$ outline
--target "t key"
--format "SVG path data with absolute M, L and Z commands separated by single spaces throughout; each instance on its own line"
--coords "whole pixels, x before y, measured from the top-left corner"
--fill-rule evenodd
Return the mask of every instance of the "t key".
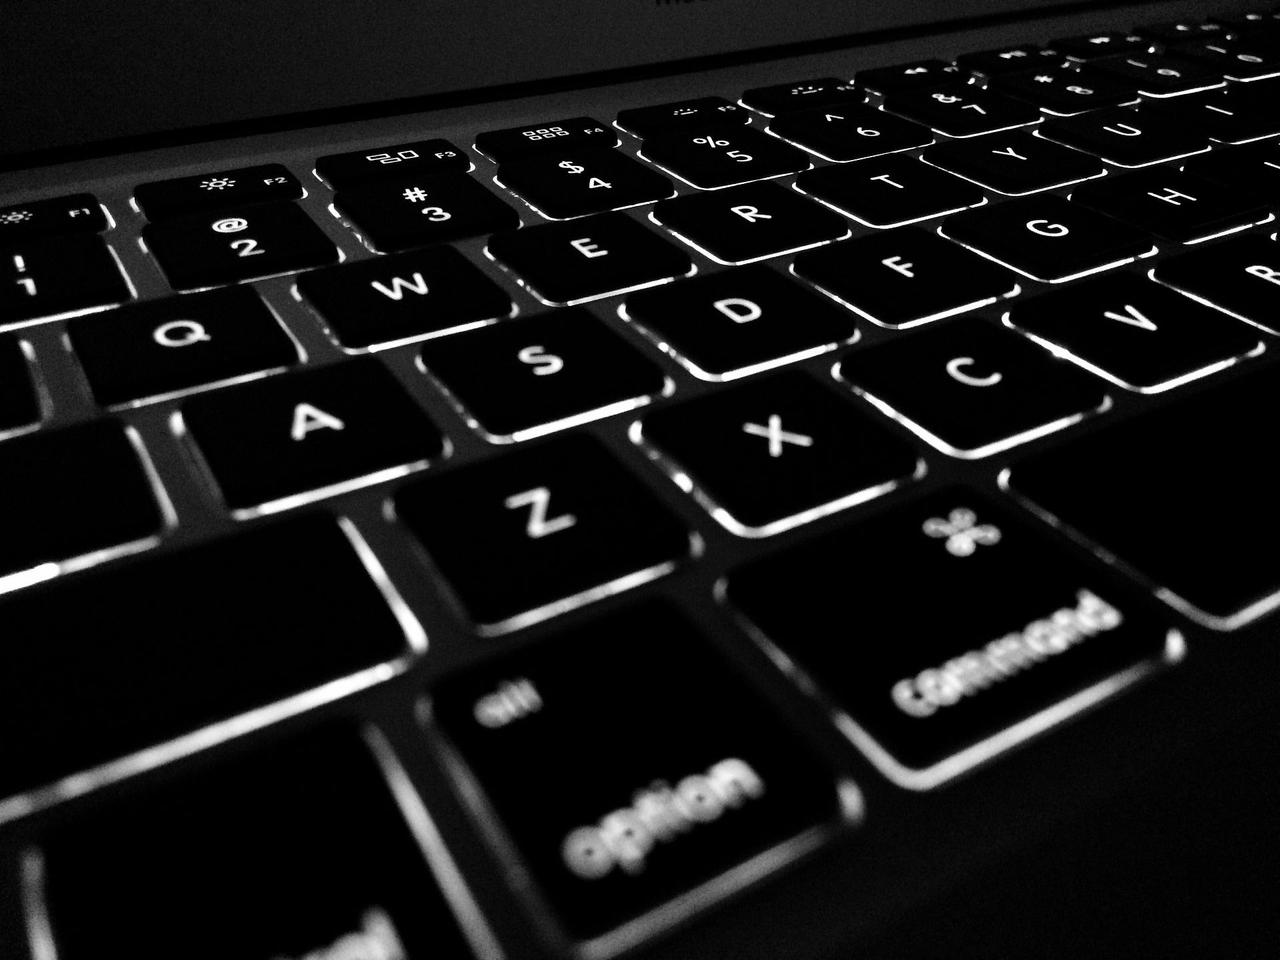
M 847 165 L 822 167 L 802 175 L 796 181 L 796 190 L 814 197 L 866 225 L 880 228 L 898 226 L 936 217 L 986 203 L 985 194 L 972 184 L 938 170 L 913 157 L 890 155 Z

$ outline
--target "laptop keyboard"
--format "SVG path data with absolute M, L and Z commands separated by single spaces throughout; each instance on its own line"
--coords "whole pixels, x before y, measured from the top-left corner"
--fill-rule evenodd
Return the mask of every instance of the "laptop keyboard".
M 18 879 L 28 939 L 38 960 L 99 955 L 226 957 L 251 942 L 260 957 L 609 956 L 639 946 L 758 880 L 864 830 L 883 784 L 928 793 L 1071 717 L 1178 671 L 1190 635 L 1245 626 L 1280 603 L 1280 571 L 1270 564 L 1269 453 L 1252 440 L 1269 426 L 1280 258 L 1273 228 L 1280 139 L 1280 18 L 1262 15 L 1157 25 L 924 61 L 474 132 L 471 142 L 421 139 L 135 182 L 127 203 L 72 191 L 0 207 L 0 618 L 11 641 L 0 656 L 0 815 L 23 848 L 0 872 Z M 451 854 L 461 834 L 478 837 L 500 889 L 487 891 Z M 419 741 L 387 736 L 366 696 L 381 687 Z M 263 909 L 275 883 L 305 892 L 313 911 Z M 509 901 L 536 937 L 518 948 L 492 906 Z M 120 919 L 143 900 L 157 926 L 144 942 Z M 434 668 L 437 632 L 457 648 Z

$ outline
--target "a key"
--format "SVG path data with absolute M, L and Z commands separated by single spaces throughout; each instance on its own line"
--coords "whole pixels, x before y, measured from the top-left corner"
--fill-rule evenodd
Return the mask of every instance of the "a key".
M 132 291 L 113 253 L 104 241 L 94 234 L 56 237 L 39 237 L 0 248 L 0 329 L 77 312 L 108 307 L 131 299 Z
M 625 608 L 444 682 L 432 692 L 431 717 L 462 759 L 470 787 L 484 799 L 476 813 L 483 823 L 496 824 L 517 852 L 523 872 L 548 901 L 558 926 L 586 952 L 615 952 L 624 940 L 609 935 L 623 925 L 642 919 L 647 929 L 666 925 L 692 911 L 686 895 L 697 888 L 718 899 L 747 882 L 738 867 L 749 862 L 779 866 L 815 846 L 842 821 L 861 818 L 858 789 L 842 778 L 838 794 L 836 777 L 770 705 L 762 701 L 686 619 L 665 606 L 643 605 Z
M 1047 45 L 1052 49 L 1075 60 L 1086 61 L 1123 54 L 1145 52 L 1151 44 L 1149 40 L 1133 32 L 1109 32 L 1052 40 Z
M 1174 243 L 1190 243 L 1274 219 L 1264 199 L 1247 189 L 1232 188 L 1177 171 L 1161 168 L 1105 178 L 1101 181 L 1080 186 L 1071 193 L 1072 200 Z
M 1280 247 L 1273 241 L 1261 236 L 1252 235 L 1232 238 L 1208 247 L 1157 261 L 1151 275 L 1160 282 L 1274 334 L 1280 333 Z
M 897 65 L 858 71 L 855 77 L 857 86 L 882 95 L 900 91 L 929 88 L 948 83 L 962 83 L 964 74 L 953 65 L 938 59 L 928 59 Z
M 1186 173 L 1222 184 L 1228 187 L 1246 186 L 1273 200 L 1280 195 L 1280 142 L 1270 140 L 1266 142 L 1230 149 L 1216 150 L 1210 155 L 1189 161 L 1183 168 Z
M 256 727 L 387 678 L 387 664 L 407 655 L 406 628 L 412 624 L 412 642 L 419 650 L 426 644 L 421 629 L 408 614 L 403 628 L 343 531 L 328 516 L 312 515 L 249 528 L 237 535 L 42 585 L 6 599 L 0 606 L 10 637 L 43 637 L 43 642 L 4 645 L 0 673 L 0 718 L 4 729 L 25 731 L 0 743 L 0 799 L 167 744 L 170 757 L 246 730 L 246 725 L 211 729 L 246 712 L 275 704 L 272 714 L 251 720 Z M 25 810 L 20 799 L 0 803 L 0 820 Z M 133 768 L 155 765 L 166 754 L 134 756 Z M 98 503 L 94 506 L 109 517 L 119 510 L 119 502 Z M 204 737 L 194 742 L 172 741 L 203 729 Z M 84 791 L 88 783 L 67 784 L 62 794 Z M 104 629 L 114 629 L 111 643 L 103 642 Z M 71 497 L 63 508 L 81 509 Z M 87 489 L 74 491 L 83 502 Z
M 3 506 L 5 536 L 0 541 L 0 593 L 50 577 L 63 569 L 77 568 L 110 556 L 136 550 L 153 543 L 167 521 L 140 455 L 140 442 L 117 421 L 104 420 L 26 436 L 0 443 L 0 502 Z M 14 636 L 24 635 L 18 624 L 10 624 Z
M 1062 58 L 1057 52 L 1032 45 L 1020 45 L 1011 47 L 965 54 L 955 57 L 954 63 L 963 70 L 989 78 L 1009 73 L 1023 72 L 1036 69 L 1040 66 L 1052 66 L 1061 62 Z
M 188 960 L 215 960 L 229 956 L 396 960 L 410 956 L 474 956 L 386 783 L 386 747 L 373 735 L 366 735 L 384 756 L 380 765 L 355 730 L 335 725 L 318 728 L 286 741 L 259 745 L 254 751 L 88 811 L 51 831 L 40 845 L 44 880 L 41 907 L 60 958 L 82 960 L 106 953 L 142 960 L 163 960 L 179 942 Z M 137 904 L 147 904 L 149 936 L 137 937 Z M 454 900 L 464 896 L 455 874 L 445 873 Z
M 11 335 L 2 335 L 0 339 L 0 435 L 38 423 L 41 417 L 41 404 L 34 385 L 27 352 L 30 348 Z
M 688 255 L 667 240 L 620 213 L 607 213 L 563 223 L 541 225 L 492 236 L 486 248 L 487 253 L 510 272 L 539 299 L 550 305 L 574 304 L 692 274 L 694 267 Z
M 1220 313 L 1131 273 L 1097 277 L 1015 304 L 1006 315 L 1006 322 L 1053 350 L 1121 387 L 1143 393 L 1158 393 L 1225 368 L 1244 356 L 1263 350 L 1257 331 L 1244 324 L 1228 322 Z
M 1173 100 L 1158 101 L 1151 105 L 1159 112 L 1164 110 L 1170 120 L 1192 124 L 1215 142 L 1226 144 L 1241 144 L 1280 135 L 1280 109 L 1256 109 L 1254 99 L 1239 95 L 1238 88 L 1232 87 L 1227 90 L 1199 94 Z
M 1081 562 L 1024 517 L 968 488 L 948 487 L 869 520 L 851 524 L 728 574 L 727 597 L 764 635 L 802 682 L 823 691 L 850 720 L 841 728 L 880 770 L 901 787 L 930 789 L 1036 735 L 1182 654 L 1181 638 L 1160 619 L 1150 602 L 1100 568 Z M 857 631 L 832 629 L 849 621 L 849 589 L 857 592 Z
M 942 85 L 934 87 L 891 92 L 886 98 L 884 106 L 886 110 L 927 126 L 939 133 L 954 137 L 966 137 L 1039 123 L 1041 118 L 1039 112 L 1027 105 L 974 87 Z
M 422 348 L 421 361 L 426 370 L 466 412 L 471 424 L 495 442 L 519 441 L 639 406 L 667 390 L 668 382 L 658 366 L 582 308 L 541 314 L 427 342 Z
M 315 170 L 334 190 L 343 190 L 362 183 L 405 176 L 430 175 L 443 172 L 468 173 L 473 166 L 469 157 L 449 141 L 442 139 L 433 139 L 371 148 L 323 156 L 316 161 Z
M 1101 60 L 1092 65 L 1099 71 L 1135 85 L 1139 93 L 1146 97 L 1158 98 L 1176 96 L 1221 86 L 1225 83 L 1220 72 L 1203 62 L 1184 58 L 1171 54 L 1140 53 L 1114 59 Z
M 1095 158 L 1020 131 L 1013 131 L 970 140 L 950 142 L 931 147 L 921 155 L 926 162 L 1006 195 L 1022 195 L 1102 176 L 1106 173 L 1105 167 Z
M 1217 38 L 1178 46 L 1176 52 L 1179 56 L 1205 64 L 1207 68 L 1221 74 L 1226 80 L 1238 83 L 1246 83 L 1280 76 L 1280 53 L 1275 52 L 1266 45 L 1253 43 L 1247 40 L 1238 42 Z
M 1168 119 L 1167 115 L 1154 110 L 1122 108 L 1089 112 L 1085 114 L 1046 122 L 1038 133 L 1046 138 L 1100 157 L 1108 163 L 1122 167 L 1140 167 L 1205 152 L 1209 149 L 1207 137 L 1193 126 Z
M 499 167 L 495 182 L 516 194 L 537 212 L 549 219 L 565 219 L 645 204 L 673 196 L 675 192 L 670 180 L 618 151 L 584 151 L 580 152 L 529 157 L 503 164 Z
M 273 512 L 310 500 L 403 475 L 444 454 L 444 437 L 392 375 L 376 359 L 364 358 L 280 376 L 194 398 L 182 404 L 182 422 L 227 505 L 240 517 Z
M 840 343 L 852 342 L 859 333 L 851 315 L 770 269 L 760 265 L 710 274 L 631 295 L 619 311 L 702 380 L 732 380 L 764 369 L 825 352 Z
M 792 272 L 819 287 L 830 296 L 883 327 L 907 328 L 984 306 L 1021 292 L 1016 278 L 1006 270 L 965 249 L 918 228 L 905 228 L 882 234 L 863 237 L 797 256 Z
M 552 154 L 565 150 L 573 151 L 588 148 L 609 149 L 620 143 L 617 133 L 612 128 L 589 117 L 576 117 L 480 133 L 475 138 L 475 149 L 500 164 L 519 158 L 540 154 Z
M 913 157 L 890 155 L 874 158 L 846 166 L 825 166 L 797 177 L 796 188 L 801 192 L 814 197 L 868 226 L 887 228 L 933 218 L 986 203 L 986 197 L 976 186 L 934 168 Z
M 246 377 L 280 370 L 299 362 L 298 349 L 283 327 L 250 288 L 233 288 L 135 304 L 107 314 L 73 319 L 68 325 L 68 337 L 99 405 L 112 406 L 151 400 Z
M 1059 282 L 1122 264 L 1156 252 L 1150 238 L 1140 231 L 1055 195 L 1039 195 L 957 215 L 947 219 L 938 230 L 942 235 L 965 245 L 1033 279 L 1051 282 Z
M 825 77 L 816 79 L 749 89 L 742 95 L 741 102 L 752 109 L 770 117 L 776 117 L 792 112 L 820 107 L 835 107 L 856 106 L 865 102 L 865 94 L 853 85 L 835 77 Z
M 640 156 L 696 188 L 712 189 L 785 175 L 808 169 L 812 164 L 801 150 L 748 126 L 708 126 L 704 127 L 690 126 L 658 132 L 646 138 L 639 152 Z
M 1091 69 L 1060 66 L 1045 66 L 1031 72 L 995 77 L 991 83 L 991 88 L 1001 94 L 1035 105 L 1048 115 L 1068 116 L 1139 101 L 1137 91 L 1133 85 Z
M 372 248 L 382 252 L 395 252 L 515 228 L 521 221 L 513 207 L 465 174 L 448 173 L 391 178 L 365 183 L 342 191 L 335 196 L 335 206 Z
M 690 554 L 690 534 L 634 476 L 589 436 L 575 433 L 401 487 L 395 495 L 395 511 L 422 542 L 435 568 L 442 574 L 482 632 L 492 634 L 516 628 L 667 573 Z
M 934 143 L 934 135 L 927 128 L 865 105 L 843 105 L 836 107 L 798 111 L 779 116 L 769 123 L 768 131 L 826 160 L 844 162 L 901 151 Z
M 299 293 L 317 311 L 336 340 L 347 350 L 379 349 L 463 329 L 513 315 L 514 305 L 510 296 L 461 254 L 448 246 L 440 246 L 349 263 L 300 275 L 297 285 Z
M 142 184 L 135 188 L 134 199 L 141 212 L 151 221 L 198 215 L 210 211 L 272 201 L 289 201 L 301 198 L 304 194 L 301 183 L 285 166 L 278 164 L 267 164 Z
M 943 453 L 967 459 L 985 457 L 1075 423 L 1109 406 L 1109 399 L 1098 381 L 1064 361 L 1057 360 L 1025 339 L 974 317 L 958 319 L 871 349 L 851 351 L 839 365 L 839 375 L 870 400 Z
M 290 202 L 223 209 L 216 213 L 149 224 L 142 232 L 142 241 L 161 266 L 174 289 L 191 290 L 297 271 L 338 261 L 338 248 L 300 208 Z
M 891 491 L 923 470 L 923 463 L 910 444 L 869 411 L 857 407 L 802 372 L 793 370 L 754 380 L 734 388 L 661 409 L 645 417 L 633 434 L 673 476 L 687 477 L 693 495 L 727 530 L 744 537 L 769 536 Z
M 690 129 L 712 124 L 739 125 L 749 123 L 750 114 L 747 109 L 722 97 L 709 96 L 645 107 L 632 108 L 619 111 L 616 125 L 639 137 L 646 138 L 659 132 L 677 128 Z
M 84 233 L 100 233 L 108 227 L 108 220 L 103 206 L 93 195 L 85 193 L 69 195 L 0 207 L 0 245 L 32 237 Z
M 846 219 L 774 183 L 755 183 L 706 194 L 691 195 L 663 201 L 652 212 L 653 219 L 690 245 L 720 263 L 741 264 L 834 241 L 849 236 L 851 232 Z

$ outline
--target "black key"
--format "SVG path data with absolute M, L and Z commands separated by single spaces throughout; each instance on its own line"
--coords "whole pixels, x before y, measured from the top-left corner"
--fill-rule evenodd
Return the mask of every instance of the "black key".
M 830 296 L 880 325 L 898 328 L 910 327 L 994 303 L 999 299 L 1016 295 L 1021 289 L 1013 274 L 979 256 L 919 228 L 905 228 L 882 234 L 862 237 L 796 257 L 793 272 L 818 286 Z
M 75 319 L 68 324 L 68 337 L 99 405 L 109 406 L 149 400 L 285 368 L 299 362 L 297 347 L 276 318 L 251 289 L 235 288 L 145 302 L 105 314 Z
M 1280 531 L 1280 514 L 1263 507 L 1275 490 L 1273 459 L 1265 441 L 1280 396 L 1273 364 L 1093 433 L 1089 433 L 1013 466 L 1009 483 L 1014 492 L 1155 585 L 1161 598 L 1213 629 L 1233 629 L 1274 609 L 1280 599 L 1280 568 L 1272 545 Z
M 4 645 L 0 673 L 0 718 L 4 729 L 25 731 L 0 743 L 0 797 L 42 786 L 203 729 L 203 741 L 170 744 L 168 755 L 188 753 L 209 742 L 210 726 L 311 690 L 309 697 L 275 705 L 273 720 L 386 678 L 387 668 L 369 669 L 405 655 L 406 634 L 349 542 L 332 519 L 315 515 L 250 528 L 234 536 L 178 552 L 168 552 L 37 587 L 4 601 L 0 611 L 12 636 L 41 637 L 45 642 Z M 153 766 L 162 759 L 154 753 L 136 758 L 134 765 Z M 219 731 L 220 739 L 247 729 L 243 724 Z M 104 625 L 118 625 L 110 643 L 103 642 Z M 415 622 L 414 646 L 421 648 L 426 641 Z M 86 783 L 66 785 L 63 793 L 84 791 Z M 342 689 L 316 689 L 342 679 Z M 97 504 L 108 515 L 117 506 Z M 269 721 L 259 715 L 253 727 Z M 0 815 L 14 808 L 0 804 Z
M 113 305 L 131 299 L 132 291 L 113 254 L 105 242 L 95 235 L 73 235 L 60 237 L 39 237 L 0 249 L 0 327 Z
M 1101 181 L 1080 186 L 1072 192 L 1071 199 L 1169 241 L 1188 243 L 1244 228 L 1273 218 L 1262 197 L 1246 189 L 1232 188 L 1174 170 L 1162 168 L 1106 178 Z
M 416 251 L 364 260 L 303 274 L 298 278 L 297 291 L 316 309 L 336 340 L 347 350 L 377 349 L 467 328 L 512 315 L 515 308 L 510 296 L 456 250 L 445 245 Z
M 911 445 L 870 412 L 860 409 L 800 371 L 788 371 L 664 409 L 646 416 L 633 437 L 646 446 L 672 474 L 687 477 L 693 495 L 727 530 L 744 537 L 766 537 L 888 492 L 923 471 L 923 463 Z
M 1042 66 L 1052 66 L 1060 62 L 1062 58 L 1057 52 L 1040 48 L 1034 45 L 1021 45 L 960 55 L 954 58 L 956 65 L 966 71 L 987 77 L 994 77 L 1003 74 L 1035 70 Z
M 1280 141 L 1268 141 L 1263 143 L 1230 149 L 1217 150 L 1207 156 L 1190 161 L 1182 167 L 1186 173 L 1232 187 L 1244 186 L 1262 194 L 1274 202 L 1280 195 Z
M 904 90 L 931 88 L 943 83 L 961 83 L 964 79 L 963 73 L 953 65 L 938 59 L 928 59 L 892 66 L 858 71 L 855 77 L 857 86 L 878 93 L 887 94 Z
M 1204 152 L 1209 149 L 1208 139 L 1191 124 L 1173 121 L 1158 111 L 1126 108 L 1091 112 L 1083 115 L 1046 122 L 1038 133 L 1049 139 L 1098 156 L 1110 164 L 1123 167 L 1140 167 Z
M 615 151 L 585 151 L 581 152 L 530 157 L 501 165 L 494 181 L 515 193 L 537 212 L 549 219 L 564 219 L 654 202 L 674 195 L 675 191 L 670 180 L 622 153 Z
M 384 179 L 451 172 L 468 173 L 473 166 L 468 155 L 448 141 L 441 138 L 370 148 L 320 157 L 316 162 L 315 170 L 334 190 L 344 190 L 355 185 Z
M 104 208 L 92 194 L 80 193 L 0 207 L 0 246 L 14 240 L 38 236 L 101 232 L 109 226 Z
M 522 157 L 565 150 L 576 151 L 586 148 L 598 148 L 605 149 L 617 146 L 620 142 L 617 134 L 612 128 L 589 117 L 577 117 L 479 133 L 475 139 L 475 149 L 496 162 L 503 163 Z
M 366 358 L 285 375 L 191 399 L 182 406 L 183 422 L 228 506 L 240 517 L 272 512 L 300 502 L 371 484 L 410 472 L 444 453 L 443 436 L 398 382 L 377 360 Z
M 710 380 L 728 380 L 823 352 L 857 337 L 857 326 L 851 315 L 765 266 L 750 266 L 741 269 L 722 271 L 631 295 L 620 311 L 699 378 Z
M 335 207 L 372 248 L 384 252 L 393 252 L 515 228 L 521 223 L 515 209 L 465 174 L 437 174 L 430 176 L 400 177 L 364 183 L 338 193 L 335 197 Z
M 1107 407 L 1110 401 L 1098 381 L 1021 338 L 973 317 L 959 319 L 871 349 L 853 351 L 840 363 L 839 374 L 862 394 L 942 452 L 966 459 L 981 458 L 1065 427 Z
M 927 162 L 1006 195 L 1023 195 L 1105 175 L 1107 169 L 1095 158 L 1019 131 L 1013 131 L 976 139 L 945 143 L 927 149 L 921 156 Z
M 691 274 L 694 268 L 691 259 L 679 248 L 622 214 L 607 213 L 560 224 L 548 224 L 493 236 L 485 250 L 503 266 L 517 274 L 517 279 L 543 302 L 556 305 L 577 303 Z
M 1055 51 L 1076 60 L 1087 61 L 1127 53 L 1134 53 L 1144 51 L 1151 45 L 1149 40 L 1133 32 L 1110 32 L 1052 40 L 1047 45 Z
M 850 525 L 729 574 L 727 596 L 803 676 L 827 694 L 852 721 L 843 730 L 880 770 L 900 787 L 929 789 L 1039 733 L 1182 653 L 1181 637 L 1156 618 L 1149 603 L 1102 571 L 1080 562 L 1020 516 L 967 488 L 950 487 L 862 523 Z M 831 629 L 850 621 L 849 584 L 857 584 L 856 632 Z
M 1178 46 L 1175 52 L 1181 57 L 1204 63 L 1207 68 L 1219 73 L 1227 80 L 1242 83 L 1280 76 L 1280 53 L 1267 45 L 1244 40 L 1239 42 L 1218 38 Z
M 1244 324 L 1228 322 L 1220 313 L 1131 273 L 1092 278 L 1017 304 L 1006 315 L 1006 322 L 1120 387 L 1145 393 L 1157 393 L 1225 368 L 1243 356 L 1263 349 L 1256 331 Z
M 1262 236 L 1250 235 L 1235 238 L 1201 249 L 1158 261 L 1152 273 L 1156 280 L 1274 334 L 1280 334 L 1280 245 Z
M 991 84 L 992 89 L 1007 96 L 1036 105 L 1045 113 L 1058 116 L 1069 116 L 1099 109 L 1137 102 L 1139 98 L 1134 86 L 1094 70 L 1060 66 L 1042 68 L 1032 72 L 996 77 Z
M 0 445 L 0 501 L 4 506 L 4 537 L 0 541 L 0 592 L 45 579 L 62 569 L 75 569 L 119 553 L 129 552 L 152 544 L 166 523 L 140 454 L 140 443 L 116 421 L 104 420 L 8 440 Z M 24 635 L 15 622 L 9 621 L 13 636 Z
M 0 432 L 7 432 L 20 429 L 37 423 L 41 416 L 41 405 L 32 379 L 31 364 L 28 354 L 30 348 L 11 335 L 0 336 Z
M 1237 95 L 1238 88 L 1234 86 L 1225 90 L 1193 95 L 1173 100 L 1158 101 L 1152 104 L 1153 109 L 1165 112 L 1170 120 L 1192 124 L 1212 140 L 1226 144 L 1240 144 L 1280 135 L 1280 110 L 1256 110 L 1252 99 Z
M 647 107 L 633 108 L 618 111 L 617 125 L 638 137 L 649 137 L 658 132 L 678 128 L 693 128 L 716 124 L 735 125 L 749 123 L 750 113 L 745 108 L 722 97 L 708 96 Z
M 460 958 L 473 955 L 384 781 L 385 774 L 354 730 L 330 726 L 166 783 L 88 812 L 51 832 L 43 846 L 45 909 L 59 958 L 81 960 L 106 953 L 141 960 L 167 959 L 178 942 L 188 960 L 215 960 L 227 957 L 399 958 L 434 955 Z M 147 923 L 153 935 L 138 943 L 135 911 L 143 904 L 157 915 Z
M 808 169 L 812 164 L 803 152 L 756 129 L 734 126 L 683 127 L 659 132 L 645 139 L 639 155 L 695 187 L 711 189 L 780 176 Z
M 866 98 L 864 93 L 853 85 L 835 77 L 825 77 L 817 79 L 780 84 L 750 89 L 742 95 L 741 102 L 752 109 L 771 117 L 779 116 L 787 113 L 820 107 L 835 107 L 856 106 L 864 103 Z
M 474 811 L 484 824 L 496 823 L 518 853 L 523 872 L 544 896 L 569 939 L 585 942 L 574 952 L 614 953 L 635 936 L 613 930 L 642 918 L 646 929 L 668 925 L 747 882 L 739 867 L 751 862 L 777 867 L 815 846 L 844 819 L 861 818 L 858 788 L 842 778 L 838 795 L 835 776 L 804 741 L 788 728 L 682 615 L 655 604 L 628 608 L 444 682 L 433 694 L 431 715 L 463 761 L 469 786 L 483 799 Z M 619 671 L 609 660 L 624 657 L 628 668 Z M 582 776 L 583 758 L 591 758 L 591 776 Z
M 1203 37 L 1225 37 L 1228 32 L 1226 25 L 1215 20 L 1203 21 L 1175 21 L 1141 25 L 1134 28 L 1134 33 L 1161 44 L 1177 44 Z
M 796 188 L 801 192 L 810 195 L 863 223 L 875 227 L 891 227 L 936 217 L 986 203 L 984 193 L 973 185 L 936 169 L 912 157 L 891 155 L 871 159 L 847 166 L 823 167 L 797 177 Z
M 395 495 L 396 512 L 422 541 L 435 567 L 448 581 L 475 622 L 488 634 L 511 630 L 668 572 L 691 551 L 688 531 L 662 507 L 655 496 L 588 435 L 576 433 L 402 487 Z
M 1151 253 L 1155 250 L 1148 236 L 1135 229 L 1054 195 L 1042 195 L 1013 201 L 983 210 L 969 211 L 950 218 L 938 229 L 944 236 L 962 243 L 1031 278 L 1051 282 L 1058 282 L 1128 262 Z
M 868 106 L 841 106 L 790 113 L 772 120 L 768 128 L 770 132 L 827 160 L 842 162 L 901 151 L 934 143 L 934 135 L 926 128 Z
M 337 247 L 300 208 L 290 202 L 222 210 L 215 214 L 150 224 L 142 230 L 142 238 L 147 248 L 159 262 L 172 286 L 177 289 L 197 289 L 291 272 L 335 262 L 339 256 Z
M 495 442 L 518 441 L 639 406 L 670 386 L 659 367 L 586 311 L 577 309 L 545 313 L 426 343 L 420 356 L 427 371 L 467 413 L 471 424 Z
M 884 106 L 886 110 L 923 124 L 940 133 L 954 137 L 967 137 L 1041 122 L 1040 115 L 1034 108 L 975 87 L 940 86 L 891 92 L 886 98 Z
M 1181 95 L 1224 85 L 1222 74 L 1202 61 L 1187 59 L 1171 54 L 1139 53 L 1120 58 L 1097 61 L 1093 66 L 1100 71 L 1134 85 L 1143 96 L 1157 98 Z
M 199 214 L 208 211 L 272 201 L 298 200 L 305 195 L 301 183 L 286 167 L 277 163 L 196 175 L 137 185 L 133 197 L 144 215 L 152 221 Z
M 849 236 L 851 232 L 846 219 L 774 183 L 758 183 L 735 187 L 713 193 L 684 196 L 659 203 L 651 214 L 654 219 L 684 241 L 720 263 L 740 264 L 818 245 Z

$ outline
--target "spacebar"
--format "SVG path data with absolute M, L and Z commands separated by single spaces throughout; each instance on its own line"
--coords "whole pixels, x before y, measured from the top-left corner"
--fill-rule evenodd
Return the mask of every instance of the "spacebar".
M 368 670 L 406 654 L 406 634 L 342 529 L 330 517 L 303 516 L 190 549 L 43 585 L 0 604 L 5 639 L 0 646 L 0 820 L 19 814 L 34 801 L 20 793 L 57 783 L 70 775 L 90 771 L 50 793 L 77 792 L 98 782 L 221 738 L 230 729 L 218 723 L 271 704 L 277 709 L 256 713 L 249 726 L 377 680 L 386 670 Z M 342 677 L 348 682 L 301 696 Z M 198 730 L 207 735 L 177 740 Z

